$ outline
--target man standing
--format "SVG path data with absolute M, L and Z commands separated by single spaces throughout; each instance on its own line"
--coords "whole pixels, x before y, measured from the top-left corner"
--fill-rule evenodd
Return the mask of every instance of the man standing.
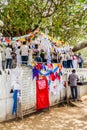
M 79 80 L 77 75 L 76 74 L 76 70 L 74 68 L 72 71 L 72 74 L 69 75 L 68 80 L 70 84 L 71 91 L 72 97 L 74 101 L 77 101 L 78 95 L 77 82 Z

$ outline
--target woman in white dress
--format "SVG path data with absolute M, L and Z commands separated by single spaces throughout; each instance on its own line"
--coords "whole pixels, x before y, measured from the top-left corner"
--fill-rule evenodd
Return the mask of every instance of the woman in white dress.
M 29 46 L 29 53 L 28 60 L 28 64 L 31 64 L 33 61 L 33 48 L 32 50 Z
M 78 60 L 76 55 L 73 55 L 73 68 L 78 68 Z
M 21 60 L 20 47 L 19 45 L 18 47 L 15 53 L 16 53 L 17 61 L 17 65 L 20 64 L 21 66 L 22 61 Z

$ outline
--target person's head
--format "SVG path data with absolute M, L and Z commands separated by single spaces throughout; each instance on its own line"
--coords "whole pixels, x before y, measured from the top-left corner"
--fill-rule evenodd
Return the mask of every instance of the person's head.
M 18 46 L 18 49 L 20 49 L 20 46 Z
M 35 44 L 35 49 L 38 49 L 38 44 Z
M 72 48 L 70 48 L 70 51 L 72 51 Z
M 8 43 L 6 47 L 9 47 L 10 49 L 10 45 Z
M 73 68 L 72 73 L 75 73 L 77 71 L 74 69 Z
M 79 52 L 78 55 L 79 56 L 82 54 Z
M 26 41 L 23 41 L 23 45 L 26 45 Z

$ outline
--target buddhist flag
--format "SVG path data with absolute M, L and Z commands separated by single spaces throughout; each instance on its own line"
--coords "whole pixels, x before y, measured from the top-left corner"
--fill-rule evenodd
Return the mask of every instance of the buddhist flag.
M 44 79 L 37 79 L 36 82 L 36 106 L 37 110 L 44 109 L 44 108 L 48 108 L 49 106 L 49 96 L 48 83 L 47 79 L 43 78 Z

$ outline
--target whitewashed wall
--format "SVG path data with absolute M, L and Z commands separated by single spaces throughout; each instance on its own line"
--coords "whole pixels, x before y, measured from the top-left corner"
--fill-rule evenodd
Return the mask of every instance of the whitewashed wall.
M 77 68 L 76 71 L 77 76 L 78 74 L 79 82 L 85 83 L 83 82 L 86 82 L 86 84 L 82 85 L 78 85 L 78 97 L 80 98 L 85 95 L 87 95 L 87 68 Z M 73 68 L 67 68 L 69 69 L 65 69 L 64 72 L 66 75 L 66 81 L 68 81 L 68 77 L 70 73 L 71 75 L 72 71 Z M 71 97 L 71 93 L 70 88 L 71 87 L 67 86 L 68 91 L 67 92 L 67 97 Z
M 19 103 L 19 108 L 17 115 L 23 117 L 25 115 L 33 112 L 36 111 L 36 84 L 35 80 L 36 79 L 32 80 L 32 70 L 27 67 L 20 67 L 20 78 L 21 82 L 20 86 L 21 92 L 21 103 Z M 13 72 L 14 74 L 14 70 L 6 70 L 7 71 L 2 71 L 2 74 L 0 76 L 0 122 L 15 118 L 15 116 L 12 116 L 13 99 L 12 97 L 13 95 L 10 91 L 12 87 L 11 83 Z M 52 84 L 49 92 L 50 106 L 52 106 L 59 103 L 60 101 L 64 99 L 65 95 L 66 93 L 68 98 L 69 96 L 70 98 L 71 94 L 69 86 L 66 87 L 68 88 L 60 87 L 58 81 L 55 80 L 55 82 Z M 79 97 L 83 96 L 83 95 L 87 94 L 87 85 L 83 85 L 85 86 L 79 86 Z M 85 78 L 86 81 L 87 77 L 87 69 L 77 69 L 79 76 L 83 75 Z M 65 72 L 65 76 L 66 75 L 64 80 L 66 81 L 67 79 L 67 75 L 69 75 L 70 74 L 72 69 L 67 69 L 63 72 Z M 52 91 L 53 84 L 57 87 L 56 88 L 54 91 Z M 67 88 L 67 93 L 66 91 Z M 9 71 L 9 73 L 7 72 Z
M 2 74 L 0 76 L 0 121 L 4 121 L 8 119 L 12 119 L 12 114 L 11 114 L 13 102 L 12 98 L 12 94 L 10 93 L 11 87 L 11 72 L 9 69 L 9 75 L 7 69 L 6 71 L 2 71 Z
M 80 81 L 83 82 L 87 82 L 87 69 L 85 68 L 78 68 L 76 69 L 76 73 L 78 76 Z M 69 69 L 65 69 L 64 72 L 65 73 L 67 74 L 67 78 L 71 72 L 72 74 L 72 69 L 74 68 L 67 68 Z

